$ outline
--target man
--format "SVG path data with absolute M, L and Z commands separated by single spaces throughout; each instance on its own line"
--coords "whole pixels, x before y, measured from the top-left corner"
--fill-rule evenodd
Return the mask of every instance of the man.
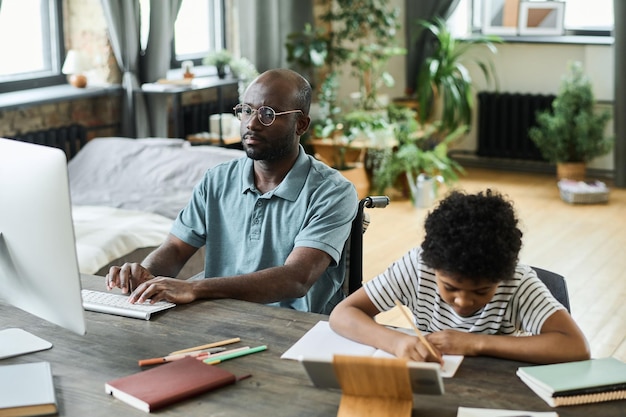
M 131 291 L 130 302 L 137 302 L 165 300 L 176 303 L 188 303 L 198 299 L 232 298 L 327 314 L 343 299 L 342 284 L 345 273 L 345 259 L 342 251 L 358 206 L 354 186 L 339 173 L 306 154 L 298 141 L 310 125 L 309 111 L 312 91 L 309 83 L 300 75 L 288 69 L 274 69 L 261 74 L 248 87 L 243 97 L 243 102 L 235 107 L 235 114 L 240 118 L 242 143 L 247 157 L 225 163 L 208 170 L 203 179 L 194 189 L 191 200 L 178 216 L 166 241 L 140 264 L 133 263 L 111 268 L 106 278 L 108 288 L 120 287 L 125 293 Z M 205 279 L 188 281 L 169 278 L 175 276 L 189 258 L 206 244 Z

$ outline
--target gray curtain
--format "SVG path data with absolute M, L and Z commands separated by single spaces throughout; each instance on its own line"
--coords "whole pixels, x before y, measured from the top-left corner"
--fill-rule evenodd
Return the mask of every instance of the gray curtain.
M 285 42 L 288 33 L 303 30 L 305 22 L 313 22 L 313 0 L 238 0 L 238 6 L 241 48 L 241 55 L 254 63 L 260 72 L 273 68 L 287 67 Z
M 159 30 L 150 30 L 145 52 L 141 59 L 141 82 L 155 82 L 160 78 L 164 78 L 167 72 L 170 68 L 171 60 L 171 44 L 174 33 L 174 26 L 177 15 L 183 0 L 150 0 L 150 28 L 159 28 Z
M 137 76 L 138 72 L 140 44 L 140 8 L 137 0 L 101 0 L 108 28 L 109 37 L 115 57 L 122 74 L 122 86 L 124 90 L 124 96 L 121 117 L 121 132 L 124 137 L 142 137 L 147 135 L 148 131 L 147 112 L 142 95 L 135 96 L 135 91 L 139 90 L 140 84 Z
M 410 95 L 416 90 L 417 78 L 419 70 L 426 59 L 431 54 L 432 48 L 432 37 L 429 32 L 423 31 L 421 27 L 417 22 L 420 19 L 429 20 L 435 17 L 439 17 L 446 19 L 450 16 L 457 6 L 460 0 L 405 0 L 405 16 L 406 38 L 407 51 L 406 62 L 406 86 L 405 90 Z
M 622 0 L 614 0 L 614 52 L 615 56 L 614 81 L 615 85 L 614 106 L 614 121 L 615 137 L 614 154 L 615 176 L 615 186 L 622 188 L 626 188 L 626 27 L 617 22 L 624 22 L 626 18 L 626 2 Z

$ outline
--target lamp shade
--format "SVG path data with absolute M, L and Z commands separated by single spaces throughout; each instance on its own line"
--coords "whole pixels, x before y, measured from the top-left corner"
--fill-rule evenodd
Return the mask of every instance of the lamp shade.
M 86 77 L 81 73 L 87 68 L 86 62 L 83 56 L 79 51 L 75 50 L 69 50 L 65 59 L 64 64 L 61 70 L 63 74 L 70 75 L 69 80 L 70 84 L 76 87 L 81 88 L 86 87 L 87 81 Z
M 68 75 L 81 73 L 86 69 L 85 60 L 83 56 L 79 51 L 75 50 L 69 50 L 68 52 L 62 68 L 62 73 Z

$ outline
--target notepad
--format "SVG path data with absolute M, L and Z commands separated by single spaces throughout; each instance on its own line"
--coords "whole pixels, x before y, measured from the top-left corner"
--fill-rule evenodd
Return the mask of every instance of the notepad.
M 580 361 L 546 365 L 527 366 L 518 368 L 517 373 L 518 377 L 541 398 L 549 405 L 553 407 L 601 402 L 615 400 L 626 399 L 626 363 L 611 357 Z
M 134 407 L 146 412 L 151 412 L 191 397 L 235 383 L 238 378 L 232 373 L 219 367 L 204 364 L 203 362 L 191 357 L 187 357 L 182 359 L 110 381 L 105 384 L 105 392 Z
M 353 341 L 334 332 L 330 327 L 328 321 L 320 321 L 314 326 L 282 355 L 280 359 L 290 359 L 295 360 L 312 359 L 332 361 L 334 354 L 364 356 L 368 356 L 393 358 L 394 356 L 386 352 L 368 345 L 363 344 Z M 443 355 L 444 364 L 441 370 L 441 376 L 445 378 L 453 377 L 461 363 L 464 357 L 461 355 Z M 397 331 L 402 331 L 411 332 L 405 329 Z
M 38 416 L 54 414 L 57 412 L 57 405 L 51 367 L 48 362 L 36 362 L 32 363 L 7 365 L 0 366 L 0 416 Z

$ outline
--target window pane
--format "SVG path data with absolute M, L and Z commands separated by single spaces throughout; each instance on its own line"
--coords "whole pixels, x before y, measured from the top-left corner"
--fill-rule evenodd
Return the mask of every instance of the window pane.
M 614 19 L 613 0 L 566 0 L 564 23 L 566 29 L 578 28 L 601 29 L 612 30 L 614 26 Z
M 203 58 L 210 50 L 220 49 L 224 47 L 223 36 L 223 25 L 222 0 L 183 0 L 175 25 L 174 45 L 176 60 L 181 61 L 186 59 Z
M 3 0 L 0 16 L 0 54 L 3 58 L 0 68 L 0 76 L 14 76 L 24 73 L 32 73 L 44 71 L 51 71 L 53 64 L 50 59 L 50 45 L 43 40 L 50 37 L 47 32 L 50 26 L 47 22 L 47 8 L 44 0 Z

